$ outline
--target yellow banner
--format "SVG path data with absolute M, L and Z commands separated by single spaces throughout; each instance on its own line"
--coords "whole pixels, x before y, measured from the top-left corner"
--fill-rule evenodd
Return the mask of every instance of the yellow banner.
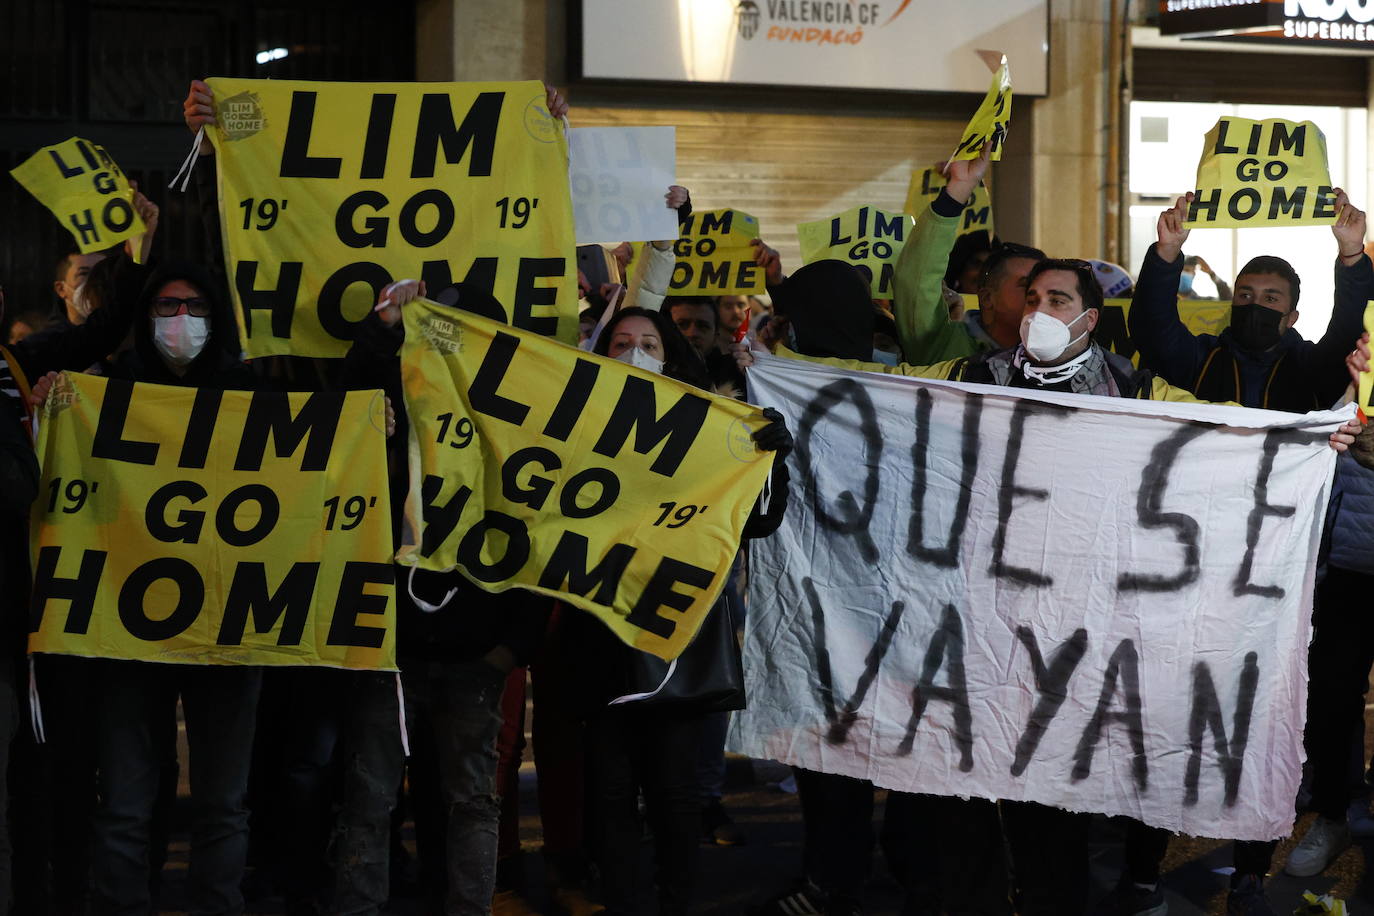
M 853 264 L 867 275 L 875 298 L 889 299 L 893 294 L 895 264 L 913 223 L 912 217 L 904 213 L 894 213 L 867 206 L 852 208 L 831 218 L 799 224 L 797 228 L 803 264 L 824 259 L 839 259 Z
M 938 169 L 928 168 L 913 172 L 909 184 L 903 211 L 917 217 L 948 183 Z M 960 216 L 958 236 L 980 231 L 986 231 L 990 240 L 995 234 L 989 189 L 981 182 L 974 190 Z
M 1278 119 L 1258 121 L 1229 116 L 1220 118 L 1206 136 L 1202 156 L 1198 166 L 1195 195 L 1184 224 L 1188 228 L 1243 228 L 1270 225 L 1297 226 L 1332 225 L 1337 215 L 1324 135 L 1312 121 L 1294 122 Z
M 710 211 L 693 212 L 680 226 L 682 235 L 674 244 L 676 261 L 669 287 L 670 294 L 695 295 L 757 294 L 766 292 L 765 272 L 755 264 L 755 250 L 749 243 L 760 235 L 758 220 L 739 210 L 719 209 Z
M 467 281 L 491 290 L 514 325 L 569 342 L 577 340 L 577 298 L 573 222 L 565 131 L 547 112 L 541 83 L 339 83 L 215 78 L 209 81 L 216 100 L 217 127 L 209 132 L 218 153 L 220 214 L 234 301 L 247 355 L 344 356 L 356 322 L 365 317 L 386 285 L 400 278 L 422 278 L 433 295 L 452 282 Z
M 104 148 L 88 140 L 73 137 L 62 143 L 44 147 L 11 171 L 13 177 L 56 216 L 65 229 L 72 234 L 82 254 L 98 251 L 144 234 L 146 227 L 132 204 L 133 192 L 123 172 Z
M 401 548 L 397 562 L 433 570 L 457 569 L 491 592 L 520 587 L 553 596 L 595 614 L 629 645 L 665 658 L 675 658 L 688 644 L 726 581 L 745 521 L 763 487 L 774 453 L 757 451 L 750 434 L 766 423 L 757 408 L 603 357 L 422 300 L 406 307 L 402 375 L 410 431 L 410 491 L 405 512 L 416 541 Z
M 1374 405 L 1371 405 L 1371 394 L 1374 389 L 1374 366 L 1360 374 L 1359 380 L 1357 405 L 1366 418 L 1374 418 Z M 1374 340 L 1374 302 L 1368 302 L 1363 317 L 1364 330 L 1370 333 Z
M 950 161 L 978 159 L 985 145 L 991 144 L 990 158 L 994 161 L 1000 161 L 1010 119 L 1013 94 L 1007 58 L 1001 55 L 987 94 L 965 129 L 959 143 L 950 157 Z
M 43 468 L 42 490 L 30 516 L 35 574 L 29 651 L 96 657 L 196 664 L 315 665 L 363 669 L 395 670 L 392 543 L 384 445 L 384 412 L 381 392 L 295 394 L 182 388 L 63 374 L 46 403 L 36 448 Z

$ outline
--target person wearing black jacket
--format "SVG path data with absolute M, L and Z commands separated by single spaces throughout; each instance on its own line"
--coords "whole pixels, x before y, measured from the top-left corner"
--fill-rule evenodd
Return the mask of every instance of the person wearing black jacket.
M 1374 268 L 1364 251 L 1365 213 L 1351 205 L 1344 191 L 1337 189 L 1337 219 L 1331 229 L 1338 245 L 1334 305 L 1326 331 L 1318 342 L 1305 341 L 1293 327 L 1298 317 L 1300 279 L 1291 266 L 1280 257 L 1255 257 L 1240 270 L 1233 288 L 1231 325 L 1218 336 L 1191 334 L 1178 315 L 1177 302 L 1180 275 L 1184 267 L 1182 248 L 1190 233 L 1183 225 L 1193 193 L 1186 194 L 1160 216 L 1157 227 L 1158 240 L 1145 254 L 1129 314 L 1129 329 L 1144 364 L 1170 383 L 1187 389 L 1202 400 L 1235 401 L 1245 406 L 1295 412 L 1325 409 L 1341 399 L 1349 382 L 1344 358 L 1360 335 L 1366 301 L 1374 297 Z M 1237 842 L 1234 848 L 1235 867 L 1227 906 L 1232 913 L 1273 913 L 1264 897 L 1263 884 L 1277 842 Z M 1157 879 L 1158 860 L 1163 857 L 1168 835 L 1154 828 L 1134 827 L 1128 840 L 1127 861 L 1151 861 L 1144 878 L 1133 876 L 1138 885 Z M 1153 846 L 1151 856 L 1133 855 L 1133 846 Z
M 98 660 L 92 671 L 100 799 L 93 821 L 91 881 L 94 913 L 147 912 L 151 907 L 149 877 L 150 824 L 169 747 L 175 753 L 175 705 L 181 696 L 191 752 L 193 821 L 190 864 L 190 905 L 193 912 L 240 912 L 243 904 L 239 888 L 247 845 L 247 811 L 244 800 L 260 670 L 255 667 L 163 664 L 137 661 Z M 248 388 L 253 376 L 236 355 L 237 330 L 221 292 L 203 270 L 190 264 L 169 264 L 153 271 L 134 305 L 133 348 L 118 356 L 110 369 L 111 378 L 191 387 Z M 50 377 L 35 385 L 35 397 L 45 397 Z
M 691 905 L 702 826 L 697 774 L 701 730 L 707 714 L 721 708 L 686 697 L 671 705 L 613 701 L 646 687 L 633 681 L 636 652 L 592 615 L 577 613 L 568 618 L 567 637 L 583 663 L 582 701 L 585 706 L 589 837 L 593 858 L 601 873 L 602 902 L 608 916 L 629 916 L 645 911 L 639 903 L 639 847 L 642 835 L 637 802 L 642 791 L 654 840 L 659 911 L 664 916 L 684 916 Z M 620 310 L 605 328 L 593 351 L 701 387 L 709 385 L 697 354 L 666 313 L 632 307 Z M 759 449 L 777 451 L 767 500 L 760 497 L 742 529 L 743 539 L 768 536 L 778 527 L 786 510 L 788 491 L 785 458 L 793 442 L 780 413 L 764 410 L 768 423 L 752 434 Z M 731 613 L 722 597 L 708 613 L 715 615 Z
M 21 423 L 22 406 L 10 395 L 0 393 L 0 594 L 5 595 L 8 607 L 0 626 L 0 909 L 6 907 L 11 895 L 11 846 L 6 812 L 8 801 L 4 777 L 9 768 L 9 750 L 20 720 L 18 673 L 22 666 L 27 630 L 25 615 L 30 584 L 28 557 L 28 510 L 39 491 L 39 469 L 35 454 Z
M 460 572 L 438 573 L 398 568 L 397 656 L 405 695 L 422 878 L 432 893 L 443 895 L 444 913 L 484 912 L 489 909 L 494 887 L 499 809 L 496 791 L 496 739 L 502 722 L 500 700 L 508 672 L 529 660 L 547 623 L 550 600 L 518 589 L 493 595 L 472 584 Z M 355 720 L 372 724 L 346 733 L 343 807 L 335 839 L 336 862 L 334 911 L 376 914 L 387 899 L 390 817 L 405 764 L 399 732 L 400 711 L 394 682 L 361 685 L 356 696 Z M 396 434 L 391 440 L 393 526 L 398 543 L 408 481 L 405 448 L 408 422 L 401 393 L 399 350 L 405 333 L 400 322 L 400 306 L 425 292 L 422 282 L 402 280 L 382 292 L 391 304 L 358 323 L 355 340 L 340 371 L 339 383 L 344 389 L 383 388 L 396 406 Z M 436 301 L 488 315 L 500 307 L 488 292 L 459 283 L 438 294 Z

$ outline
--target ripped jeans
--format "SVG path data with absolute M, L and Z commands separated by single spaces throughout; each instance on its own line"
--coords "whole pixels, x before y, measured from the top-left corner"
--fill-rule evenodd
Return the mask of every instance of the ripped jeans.
M 390 820 L 403 774 L 405 761 L 400 734 L 400 707 L 395 673 L 361 671 L 346 673 L 343 702 L 349 712 L 344 716 L 341 743 L 343 766 L 340 808 L 330 847 L 334 884 L 331 912 L 343 916 L 377 916 L 389 897 Z
M 496 785 L 498 762 L 497 741 L 503 720 L 501 705 L 507 675 L 482 660 L 407 665 L 403 673 L 412 751 L 411 787 L 422 876 L 436 903 L 442 894 L 445 916 L 465 916 L 489 913 L 495 884 L 500 806 Z

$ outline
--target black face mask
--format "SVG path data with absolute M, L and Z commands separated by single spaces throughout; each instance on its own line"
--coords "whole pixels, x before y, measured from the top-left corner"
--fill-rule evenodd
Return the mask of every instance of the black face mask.
M 1277 345 L 1282 335 L 1280 324 L 1285 316 L 1279 312 L 1261 305 L 1250 304 L 1248 305 L 1233 305 L 1230 325 L 1233 339 L 1243 349 L 1259 352 L 1266 351 Z

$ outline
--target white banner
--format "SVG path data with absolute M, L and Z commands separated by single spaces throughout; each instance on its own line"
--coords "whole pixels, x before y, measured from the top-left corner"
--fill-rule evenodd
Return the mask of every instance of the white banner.
M 748 708 L 735 721 L 732 749 L 902 791 L 1036 801 L 1072 810 L 1127 815 L 1166 829 L 1199 836 L 1262 840 L 1289 835 L 1300 774 L 1314 565 L 1335 455 L 1326 439 L 1352 410 L 1298 415 L 1240 408 L 1045 393 L 848 372 L 802 362 L 763 357 L 749 374 L 750 402 L 782 410 L 794 434 L 791 505 L 778 533 L 753 545 L 745 655 Z
M 666 207 L 665 195 L 675 180 L 675 127 L 635 127 L 631 128 L 574 128 L 569 133 L 570 179 L 577 244 L 657 241 L 678 238 L 677 212 Z

